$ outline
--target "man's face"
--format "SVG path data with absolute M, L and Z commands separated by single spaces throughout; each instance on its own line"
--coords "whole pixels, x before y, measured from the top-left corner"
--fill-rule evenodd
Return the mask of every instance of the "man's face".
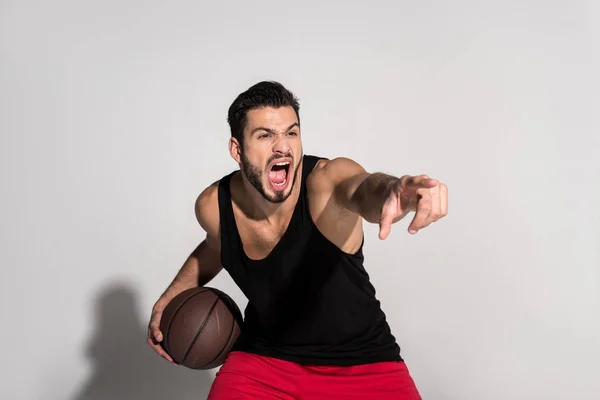
M 241 168 L 247 179 L 264 198 L 274 203 L 284 202 L 289 196 L 296 182 L 296 176 L 302 157 L 302 145 L 297 116 L 293 108 L 289 107 L 263 108 L 252 110 L 247 113 L 247 121 L 244 133 L 244 140 L 241 149 Z

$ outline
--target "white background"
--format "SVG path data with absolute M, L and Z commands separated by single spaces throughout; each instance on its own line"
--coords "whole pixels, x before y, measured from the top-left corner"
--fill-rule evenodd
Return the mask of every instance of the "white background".
M 171 367 L 144 344 L 150 308 L 203 235 L 194 218 L 193 201 L 204 187 L 237 167 L 227 152 L 226 110 L 237 94 L 260 80 L 279 80 L 300 97 L 305 153 L 329 157 L 350 156 L 370 170 L 398 175 L 427 173 L 449 185 L 450 213 L 445 219 L 413 237 L 406 233 L 408 219 L 394 226 L 388 241 L 378 241 L 376 225 L 366 226 L 366 265 L 417 385 L 426 400 L 562 399 L 594 400 L 600 399 L 600 164 L 598 28 L 600 17 L 594 1 L 454 1 L 284 2 L 114 1 L 0 1 L 0 35 L 1 313 L 2 369 L 0 399 L 28 399 L 204 399 L 214 373 Z M 246 301 L 225 272 L 210 284 L 226 291 L 243 307 Z

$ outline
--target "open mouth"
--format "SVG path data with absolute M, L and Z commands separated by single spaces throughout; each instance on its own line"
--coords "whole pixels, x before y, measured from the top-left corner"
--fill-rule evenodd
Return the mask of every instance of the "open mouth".
M 276 189 L 280 190 L 285 188 L 289 180 L 289 173 L 291 165 L 291 162 L 286 160 L 287 161 L 280 161 L 272 164 L 268 175 L 270 184 Z

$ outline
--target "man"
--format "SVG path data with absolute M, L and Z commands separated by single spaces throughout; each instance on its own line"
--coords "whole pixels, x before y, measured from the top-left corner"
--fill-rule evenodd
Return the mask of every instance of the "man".
M 291 92 L 277 82 L 260 82 L 239 95 L 229 109 L 228 120 L 231 130 L 229 152 L 240 168 L 202 191 L 196 202 L 196 217 L 207 236 L 185 263 L 171 284 L 154 306 L 148 332 L 148 343 L 165 359 L 174 362 L 159 346 L 162 336 L 159 327 L 162 310 L 175 295 L 188 288 L 205 285 L 225 268 L 248 299 L 242 334 L 215 379 L 208 399 L 362 399 L 421 399 L 404 362 L 363 264 L 363 220 L 379 224 L 379 239 L 389 236 L 391 225 L 411 212 L 415 212 L 408 229 L 413 234 L 447 214 L 447 187 L 425 175 L 396 177 L 381 173 L 367 173 L 358 163 L 346 158 L 327 159 L 303 154 L 298 101 Z

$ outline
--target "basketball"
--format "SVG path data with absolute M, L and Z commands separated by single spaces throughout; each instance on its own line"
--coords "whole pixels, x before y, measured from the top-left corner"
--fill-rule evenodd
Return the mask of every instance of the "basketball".
M 228 295 L 217 289 L 208 287 L 196 287 L 182 292 L 172 299 L 164 309 L 160 324 L 160 329 L 163 335 L 162 346 L 175 362 L 188 368 L 205 370 L 215 368 L 223 364 L 228 354 L 238 338 L 241 330 L 242 315 L 237 305 Z

